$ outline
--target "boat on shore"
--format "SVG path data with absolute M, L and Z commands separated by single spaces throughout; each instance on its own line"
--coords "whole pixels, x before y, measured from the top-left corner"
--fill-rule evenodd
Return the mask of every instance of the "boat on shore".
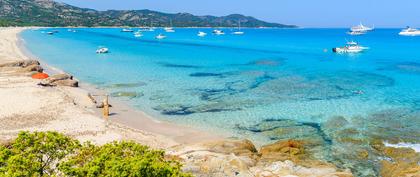
M 420 36 L 420 30 L 413 28 L 412 28 L 408 26 L 407 27 L 407 28 L 402 30 L 399 34 L 399 35 L 404 36 Z
M 342 47 L 337 47 L 332 49 L 333 52 L 336 53 L 359 53 L 364 51 L 368 49 L 367 47 L 364 47 L 358 44 L 357 42 L 351 41 L 352 42 L 347 42 L 346 46 Z

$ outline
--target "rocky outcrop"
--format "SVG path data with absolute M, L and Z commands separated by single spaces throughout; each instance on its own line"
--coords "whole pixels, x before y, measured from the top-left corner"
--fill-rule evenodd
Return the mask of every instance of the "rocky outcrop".
M 73 76 L 66 74 L 56 74 L 58 75 L 54 75 L 46 79 L 45 79 L 39 83 L 39 85 L 44 86 L 63 86 L 74 87 L 78 87 L 78 81 L 74 80 L 73 81 Z
M 270 145 L 264 146 L 258 151 L 252 142 L 248 140 L 222 140 L 192 145 L 178 146 L 169 151 L 170 154 L 178 157 L 184 164 L 184 170 L 191 173 L 196 176 L 232 176 L 250 177 L 287 176 L 287 175 L 303 177 L 307 176 L 322 177 L 329 176 L 344 177 L 348 177 L 352 176 L 351 172 L 338 170 L 334 165 L 324 162 L 314 160 L 304 152 L 304 142 L 291 140 L 281 141 Z
M 383 177 L 416 177 L 420 176 L 420 153 L 415 152 L 413 149 L 407 148 L 401 148 L 387 147 L 381 142 L 377 141 L 372 143 L 372 147 L 377 150 L 379 154 L 385 157 L 380 162 L 381 168 L 380 175 Z
M 22 60 L 18 61 L 10 62 L 8 63 L 0 64 L 0 67 L 19 67 L 24 68 L 28 66 L 35 65 L 40 65 L 40 62 L 36 60 Z

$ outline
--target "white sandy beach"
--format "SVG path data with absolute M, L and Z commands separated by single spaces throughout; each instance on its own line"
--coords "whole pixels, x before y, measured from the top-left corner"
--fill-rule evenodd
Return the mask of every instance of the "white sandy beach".
M 59 131 L 83 141 L 90 141 L 101 144 L 117 140 L 135 140 L 144 144 L 157 148 L 165 148 L 179 144 L 174 139 L 178 138 L 182 141 L 188 140 L 187 134 L 196 135 L 197 131 L 178 131 L 176 126 L 172 127 L 168 124 L 155 122 L 144 113 L 132 110 L 132 112 L 128 111 L 128 107 L 119 107 L 114 104 L 115 112 L 124 110 L 124 114 L 118 114 L 110 119 L 117 119 L 124 116 L 136 119 L 139 123 L 136 128 L 146 127 L 150 130 L 154 130 L 163 134 L 172 135 L 172 138 L 149 131 L 137 130 L 112 121 L 106 122 L 100 115 L 100 110 L 96 110 L 95 106 L 87 96 L 88 92 L 82 88 L 60 87 L 45 87 L 37 86 L 38 81 L 22 74 L 17 74 L 10 70 L 3 68 L 0 72 L 0 126 L 2 131 L 0 131 L 0 139 L 4 141 L 12 138 L 16 136 L 18 132 L 26 130 L 31 131 Z M 21 60 L 30 58 L 23 54 L 17 45 L 18 41 L 18 33 L 25 29 L 21 28 L 4 28 L 0 30 L 0 63 L 4 63 Z

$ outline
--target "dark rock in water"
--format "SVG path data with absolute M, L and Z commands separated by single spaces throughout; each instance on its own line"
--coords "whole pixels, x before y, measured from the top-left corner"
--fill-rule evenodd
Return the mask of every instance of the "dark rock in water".
M 138 82 L 134 83 L 121 83 L 113 84 L 106 87 L 110 88 L 130 88 L 141 87 L 147 85 L 146 83 L 142 82 Z
M 135 92 L 129 92 L 121 91 L 119 92 L 115 92 L 111 93 L 111 96 L 114 97 L 122 97 L 131 98 L 129 99 L 140 97 L 145 95 L 143 93 Z
M 196 72 L 198 73 L 193 73 L 188 76 L 195 77 L 221 77 L 224 75 L 220 73 L 206 73 Z
M 161 65 L 165 67 L 178 68 L 202 68 L 201 66 L 191 65 L 178 64 L 164 63 L 158 63 Z
M 190 110 L 191 106 L 179 105 L 160 105 L 152 108 L 155 110 L 161 112 L 161 114 L 168 115 L 187 115 L 195 113 Z

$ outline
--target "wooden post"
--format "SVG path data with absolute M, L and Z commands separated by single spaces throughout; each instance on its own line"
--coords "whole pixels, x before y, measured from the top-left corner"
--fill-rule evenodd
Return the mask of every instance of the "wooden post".
M 104 118 L 108 120 L 109 116 L 109 106 L 108 95 L 105 95 L 105 98 L 103 102 L 104 107 L 103 108 L 103 114 Z

